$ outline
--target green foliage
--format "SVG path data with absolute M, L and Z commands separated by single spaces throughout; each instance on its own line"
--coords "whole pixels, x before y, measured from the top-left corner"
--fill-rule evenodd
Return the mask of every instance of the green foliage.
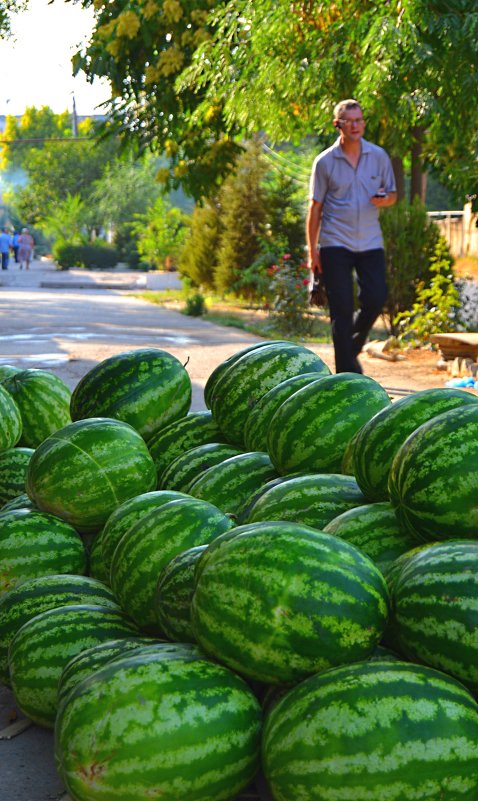
M 220 191 L 220 210 L 222 227 L 215 274 L 215 287 L 221 293 L 231 292 L 253 297 L 253 287 L 249 288 L 243 284 L 243 271 L 249 267 L 261 253 L 260 240 L 264 236 L 267 216 L 266 195 L 262 184 L 266 169 L 264 162 L 260 157 L 261 145 L 259 141 L 249 142 L 245 151 L 238 161 L 235 172 L 226 179 Z
M 43 230 L 45 234 L 53 239 L 53 257 L 57 260 L 57 255 L 60 249 L 66 244 L 73 245 L 79 245 L 86 244 L 87 240 L 86 229 L 87 211 L 84 203 L 79 195 L 67 195 L 66 199 L 56 205 L 52 211 L 45 219 L 43 225 Z
M 118 262 L 118 254 L 117 250 L 106 245 L 94 244 L 85 245 L 63 244 L 56 249 L 54 256 L 57 263 L 60 269 L 65 270 L 76 267 L 88 269 L 108 269 L 114 267 Z
M 217 252 L 219 247 L 221 231 L 220 213 L 218 203 L 212 200 L 206 202 L 201 206 L 196 206 L 191 217 L 189 228 L 186 234 L 184 245 L 179 256 L 178 268 L 181 275 L 188 278 L 194 286 L 203 287 L 211 291 L 214 287 L 214 277 L 217 260 Z
M 430 267 L 440 236 L 438 226 L 428 218 L 425 206 L 416 198 L 412 204 L 402 201 L 382 212 L 380 218 L 384 238 L 388 291 L 386 310 L 390 331 L 393 335 L 399 332 L 394 321 L 399 313 L 409 309 L 414 301 L 416 292 L 420 282 L 428 282 Z
M 189 218 L 180 209 L 172 207 L 168 200 L 159 195 L 153 205 L 149 207 L 145 213 L 136 215 L 136 219 L 132 226 L 132 231 L 137 237 L 137 247 L 139 255 L 147 262 L 155 267 L 169 269 L 176 266 L 178 258 L 183 246 L 186 234 L 186 225 Z
M 201 293 L 197 292 L 193 294 L 186 297 L 185 314 L 189 316 L 198 317 L 204 315 L 206 312 L 206 305 L 204 296 Z
M 456 331 L 458 327 L 458 315 L 460 304 L 460 295 L 455 285 L 452 270 L 453 261 L 445 241 L 440 238 L 436 245 L 429 269 L 430 278 L 429 283 L 420 280 L 417 288 L 415 301 L 409 310 L 399 313 L 394 321 L 400 332 L 400 339 L 416 347 L 430 344 L 430 338 L 432 334 Z
M 271 276 L 271 292 L 272 300 L 270 310 L 270 320 L 272 325 L 281 335 L 294 337 L 307 335 L 311 329 L 311 318 L 308 311 L 308 297 L 309 271 L 307 265 L 303 262 L 298 262 L 289 254 L 284 254 L 279 260 L 277 264 L 272 266 L 269 271 Z

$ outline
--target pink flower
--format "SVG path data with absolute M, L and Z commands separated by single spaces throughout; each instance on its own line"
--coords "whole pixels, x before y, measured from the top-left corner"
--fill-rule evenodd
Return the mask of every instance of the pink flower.
M 291 258 L 291 254 L 284 254 L 283 257 L 284 260 L 287 260 Z
M 303 285 L 305 285 L 305 286 L 309 284 L 309 279 L 307 278 L 305 279 L 303 279 Z

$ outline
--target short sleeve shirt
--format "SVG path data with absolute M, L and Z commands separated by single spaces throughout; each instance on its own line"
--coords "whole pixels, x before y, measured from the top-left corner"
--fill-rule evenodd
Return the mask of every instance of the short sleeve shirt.
M 323 204 L 319 243 L 323 247 L 329 246 L 344 247 L 355 252 L 379 248 L 383 248 L 383 238 L 379 221 L 379 211 L 369 200 L 382 186 L 386 192 L 396 192 L 396 186 L 392 165 L 389 157 L 383 148 L 361 139 L 361 154 L 356 169 L 351 165 L 343 152 L 339 138 L 332 146 L 318 155 L 314 161 L 310 181 L 310 198 Z

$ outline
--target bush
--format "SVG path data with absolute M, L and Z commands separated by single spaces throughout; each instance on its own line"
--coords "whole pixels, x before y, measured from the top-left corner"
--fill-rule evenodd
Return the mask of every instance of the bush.
M 440 236 L 438 226 L 427 216 L 426 207 L 417 197 L 412 204 L 402 201 L 382 212 L 380 218 L 384 241 L 387 273 L 388 295 L 385 314 L 388 319 L 391 334 L 398 334 L 397 324 L 394 322 L 398 314 L 410 309 L 414 303 L 417 289 L 421 283 L 428 284 L 430 277 L 430 267 Z
M 416 299 L 410 310 L 399 313 L 393 323 L 398 326 L 400 331 L 400 338 L 413 346 L 429 345 L 431 334 L 456 331 L 458 327 L 458 312 L 460 305 L 460 295 L 454 283 L 452 271 L 452 260 L 445 239 L 439 239 L 430 266 L 430 283 L 423 281 L 418 284 L 416 295 Z
M 185 314 L 189 316 L 198 317 L 203 315 L 206 311 L 206 306 L 204 296 L 198 292 L 186 298 Z
M 114 267 L 118 262 L 118 252 L 109 246 L 105 245 L 76 245 L 66 244 L 55 249 L 54 257 L 60 269 L 65 270 L 76 267 L 82 268 L 99 269 L 106 269 Z
M 305 263 L 294 260 L 290 254 L 284 254 L 277 264 L 271 266 L 269 270 L 271 277 L 271 293 L 273 298 L 270 310 L 270 317 L 273 327 L 281 334 L 285 336 L 304 336 L 310 332 L 312 321 L 308 309 L 309 270 Z

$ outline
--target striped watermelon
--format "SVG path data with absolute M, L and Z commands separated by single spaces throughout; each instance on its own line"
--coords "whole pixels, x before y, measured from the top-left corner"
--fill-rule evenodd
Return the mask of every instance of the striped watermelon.
M 204 544 L 186 550 L 178 554 L 162 568 L 158 580 L 155 597 L 155 606 L 157 618 L 161 629 L 170 640 L 177 641 L 194 642 L 195 638 L 191 620 L 191 605 L 195 583 L 195 569 L 199 558 L 208 546 Z
M 398 451 L 393 461 L 389 481 L 390 498 L 401 525 L 410 531 L 422 541 L 469 538 L 478 538 L 478 405 L 474 403 L 445 412 L 420 426 L 405 441 Z
M 478 404 L 478 397 L 461 389 L 442 388 L 424 390 L 399 399 L 391 405 L 383 409 L 364 425 L 358 434 L 353 451 L 353 466 L 355 477 L 368 501 L 389 500 L 388 483 L 390 469 L 394 456 L 407 437 L 422 424 L 442 413 L 451 409 L 464 407 Z
M 478 793 L 478 705 L 469 692 L 451 677 L 432 669 L 400 661 L 387 660 L 363 662 L 333 669 L 309 678 L 283 696 L 271 709 L 265 721 L 262 746 L 262 761 L 264 773 L 275 801 L 387 801 L 474 801 Z
M 192 606 L 193 627 L 197 641 L 204 651 L 234 670 L 250 678 L 272 684 L 296 682 L 308 675 L 335 665 L 355 661 L 369 656 L 382 636 L 388 616 L 388 596 L 384 578 L 370 560 L 353 546 L 328 534 L 298 524 L 275 522 L 243 526 L 227 535 L 200 558 L 196 573 L 196 585 Z
M 237 514 L 236 519 L 238 524 L 246 523 L 248 520 L 253 508 L 261 496 L 277 485 L 286 481 L 288 481 L 292 478 L 297 476 L 279 476 L 272 479 L 261 485 L 259 488 L 252 492 L 243 505 L 239 513 Z M 299 477 L 301 474 L 297 474 Z
M 204 501 L 189 498 L 171 501 L 152 511 L 141 519 L 125 533 L 115 550 L 111 566 L 111 585 L 123 609 L 128 612 L 143 632 L 157 636 L 162 634 L 157 621 L 154 605 L 155 591 L 160 571 L 175 555 L 192 547 L 209 542 L 223 532 L 233 527 L 232 521 L 216 507 Z
M 170 501 L 179 499 L 190 498 L 187 494 L 167 490 L 144 493 L 134 497 L 122 504 L 111 514 L 99 536 L 98 546 L 101 552 L 100 557 L 103 565 L 103 569 L 109 584 L 110 578 L 110 571 L 114 553 L 117 546 L 124 535 L 140 520 Z
M 282 403 L 299 389 L 331 373 L 324 363 L 324 370 L 320 372 L 305 373 L 300 375 L 293 376 L 281 382 L 268 391 L 256 404 L 251 410 L 245 424 L 244 439 L 246 449 L 250 451 L 267 451 L 267 435 L 269 426 L 273 416 Z
M 19 442 L 22 432 L 22 419 L 20 409 L 11 394 L 0 383 L 0 452 L 12 448 Z
M 279 343 L 262 347 L 246 354 L 230 366 L 215 386 L 211 409 L 215 420 L 228 442 L 240 448 L 245 448 L 244 430 L 249 414 L 257 402 L 272 388 L 286 379 L 299 374 L 314 372 L 320 374 L 329 373 L 327 366 L 314 352 L 303 346 L 290 343 Z
M 34 509 L 36 508 L 33 503 L 29 497 L 25 492 L 20 495 L 18 495 L 5 503 L 1 508 L 0 511 L 2 513 L 7 511 L 11 511 L 22 508 Z
M 190 378 L 185 368 L 177 358 L 168 352 L 154 348 L 144 348 L 114 355 L 100 362 L 87 372 L 74 389 L 71 399 L 71 415 L 73 420 L 101 417 L 113 418 L 130 424 L 147 441 L 161 429 L 187 414 L 190 408 L 192 391 Z
M 188 450 L 173 460 L 163 473 L 160 488 L 179 491 L 187 493 L 189 485 L 193 483 L 200 475 L 209 468 L 229 458 L 241 454 L 240 450 L 224 443 L 208 443 Z
M 19 408 L 22 420 L 22 434 L 19 441 L 19 445 L 34 449 L 51 434 L 71 422 L 70 413 L 70 390 L 63 380 L 49 371 L 34 368 L 21 371 L 5 379 L 2 385 L 11 395 Z
M 211 408 L 215 387 L 226 371 L 236 362 L 246 354 L 257 349 L 266 346 L 278 344 L 287 344 L 287 340 L 264 340 L 242 348 L 236 352 L 216 366 L 216 367 L 209 376 L 206 382 L 204 390 L 204 398 L 207 409 Z
M 6 365 L 0 365 L 0 382 L 3 382 L 7 378 L 17 373 L 21 372 L 22 368 L 20 368 L 10 365 L 4 364 Z
M 156 484 L 156 471 L 143 439 L 131 426 L 120 421 L 104 418 L 80 420 L 66 426 L 47 438 L 35 451 L 30 461 L 27 477 L 27 493 L 39 509 L 55 514 L 70 523 L 81 532 L 92 532 L 100 529 L 114 509 L 131 497 L 154 488 Z
M 452 675 L 468 687 L 475 695 L 478 691 L 478 585 L 477 580 L 478 542 L 463 540 L 452 540 L 423 548 L 411 556 L 403 567 L 394 585 L 392 598 L 393 608 L 392 626 L 400 648 L 412 661 L 421 662 Z
M 136 651 L 144 646 L 150 646 L 158 641 L 150 638 L 135 636 L 127 636 L 102 642 L 79 652 L 68 661 L 62 671 L 59 681 L 57 702 L 58 708 L 67 701 L 68 696 L 72 690 L 76 686 L 106 664 L 115 659 Z
M 70 525 L 50 514 L 23 508 L 0 514 L 0 596 L 21 582 L 31 578 L 52 574 L 64 573 L 83 574 L 86 570 L 86 552 L 80 536 Z
M 190 495 L 210 502 L 227 514 L 235 515 L 239 514 L 252 493 L 268 481 L 278 476 L 267 454 L 259 452 L 253 452 L 237 455 L 211 467 L 199 476 L 189 487 Z
M 4 683 L 9 684 L 8 657 L 8 647 L 15 634 L 23 624 L 38 614 L 56 607 L 74 604 L 91 604 L 119 608 L 112 591 L 96 579 L 79 575 L 59 574 L 61 575 L 48 575 L 26 580 L 16 586 L 0 597 L 0 678 Z
M 344 512 L 333 519 L 324 527 L 324 531 L 346 540 L 364 552 L 378 566 L 382 573 L 386 573 L 396 559 L 402 554 L 414 548 L 418 541 L 408 532 L 400 528 L 396 515 L 390 503 L 386 502 L 380 502 L 356 507 Z
M 74 801 L 151 801 L 155 796 L 170 800 L 205 801 L 232 801 L 253 778 L 258 766 L 261 720 L 260 707 L 252 692 L 243 680 L 223 667 L 194 657 L 173 656 L 165 658 L 159 654 L 149 656 L 133 654 L 108 664 L 77 686 L 59 712 L 56 728 L 56 759 L 60 775 Z
M 249 513 L 247 522 L 253 522 L 281 520 L 299 523 L 319 529 L 323 529 L 325 525 L 338 515 L 364 503 L 365 499 L 353 477 L 336 474 L 314 474 L 290 478 L 272 487 L 258 498 Z
M 56 713 L 58 684 L 63 668 L 72 657 L 81 651 L 98 643 L 137 633 L 137 631 L 121 610 L 99 605 L 79 604 L 59 607 L 42 612 L 28 621 L 16 632 L 9 649 L 9 666 L 11 682 L 17 704 L 24 714 L 40 725 L 53 728 Z
M 29 448 L 16 447 L 0 452 L 0 504 L 4 504 L 25 492 L 26 475 L 29 462 L 34 450 Z
M 212 416 L 211 411 L 200 411 L 191 413 L 161 430 L 148 441 L 148 447 L 156 468 L 158 476 L 158 486 L 161 486 L 162 475 L 171 462 L 186 451 L 198 446 L 211 442 L 224 442 L 224 438 Z
M 324 377 L 320 382 L 315 382 L 299 390 L 281 405 L 273 417 L 268 432 L 268 451 L 272 461 L 279 473 L 308 472 L 339 473 L 348 443 L 362 425 L 380 410 L 391 403 L 386 391 L 374 380 L 364 375 L 347 372 Z

